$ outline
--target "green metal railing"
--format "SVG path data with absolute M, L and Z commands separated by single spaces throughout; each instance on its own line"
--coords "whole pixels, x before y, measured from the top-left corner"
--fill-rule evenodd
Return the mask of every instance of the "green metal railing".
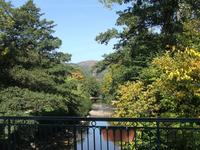
M 137 150 L 135 149 L 148 150 L 196 150 L 200 149 L 200 119 L 188 118 L 112 118 L 90 118 L 68 117 L 0 117 L 0 149 L 3 150 L 51 150 L 98 150 Z

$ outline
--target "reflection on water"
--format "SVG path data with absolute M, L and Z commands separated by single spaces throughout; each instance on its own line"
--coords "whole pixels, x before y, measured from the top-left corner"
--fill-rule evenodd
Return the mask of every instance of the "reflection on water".
M 117 142 L 133 142 L 134 138 L 134 131 L 135 130 L 131 129 L 130 130 L 118 128 L 116 129 L 110 128 L 112 129 L 101 129 L 102 135 L 104 140 L 108 140 L 107 139 L 110 141 Z
M 103 122 L 97 121 L 96 124 L 96 126 L 102 126 L 102 128 L 89 128 L 88 131 L 84 132 L 81 139 L 80 137 L 77 143 L 77 150 L 120 150 L 119 142 L 121 141 L 124 142 L 129 142 L 133 141 L 134 137 L 134 131 L 132 130 L 127 131 L 126 129 L 114 129 L 116 130 L 110 129 L 106 129 L 105 126 L 109 126 L 108 122 Z
M 108 122 L 104 121 L 96 121 L 93 128 L 91 122 L 88 126 L 90 127 L 82 127 L 86 130 L 82 132 L 79 131 L 77 139 L 77 150 L 121 150 L 122 144 L 122 142 L 133 142 L 134 138 L 134 129 L 118 128 L 108 127 L 110 126 Z M 91 116 L 98 117 L 110 117 L 113 111 L 113 108 L 109 105 L 101 103 L 94 103 L 92 107 L 92 111 L 90 113 Z
M 113 141 L 108 141 L 104 138 L 103 137 L 101 130 L 98 128 L 91 128 L 87 130 L 89 131 L 85 133 L 84 133 L 83 137 L 83 141 L 79 140 L 77 144 L 77 150 L 95 150 L 93 149 L 98 150 L 108 150 L 106 149 L 113 150 L 120 150 L 116 144 L 115 145 Z M 96 126 L 108 126 L 108 123 L 107 122 L 103 122 L 97 121 L 96 124 Z

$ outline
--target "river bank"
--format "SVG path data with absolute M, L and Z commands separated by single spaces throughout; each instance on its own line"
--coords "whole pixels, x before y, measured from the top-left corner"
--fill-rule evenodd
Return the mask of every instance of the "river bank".
M 115 109 L 110 105 L 109 104 L 99 103 L 94 103 L 93 105 L 92 103 L 92 108 L 90 112 L 89 111 L 89 116 L 94 117 L 112 117 L 112 115 Z

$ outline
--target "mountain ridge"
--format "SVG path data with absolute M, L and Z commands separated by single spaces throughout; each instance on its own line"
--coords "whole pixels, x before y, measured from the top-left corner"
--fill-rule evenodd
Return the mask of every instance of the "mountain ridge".
M 96 76 L 93 70 L 93 67 L 99 62 L 95 60 L 85 60 L 87 61 L 82 61 L 78 63 L 75 64 L 78 65 L 82 70 L 85 74 L 85 75 L 90 76 Z

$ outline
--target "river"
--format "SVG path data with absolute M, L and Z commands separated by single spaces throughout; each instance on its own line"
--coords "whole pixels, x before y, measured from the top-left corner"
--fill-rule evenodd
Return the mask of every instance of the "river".
M 80 139 L 77 144 L 77 149 L 80 150 L 101 150 L 120 150 L 120 149 L 116 143 L 114 141 L 108 140 L 106 139 L 109 139 L 107 134 L 105 134 L 105 131 L 107 130 L 103 130 L 100 128 L 90 128 L 89 130 L 84 133 L 83 133 L 82 137 L 83 135 L 82 142 Z M 111 117 L 112 114 L 114 110 L 110 105 L 101 103 L 95 103 L 92 105 L 92 109 L 89 114 L 90 114 L 90 117 Z M 105 126 L 109 126 L 109 123 L 107 122 L 103 122 L 97 121 L 96 124 L 96 126 L 100 126 L 104 127 Z M 91 121 L 90 124 L 91 126 Z

